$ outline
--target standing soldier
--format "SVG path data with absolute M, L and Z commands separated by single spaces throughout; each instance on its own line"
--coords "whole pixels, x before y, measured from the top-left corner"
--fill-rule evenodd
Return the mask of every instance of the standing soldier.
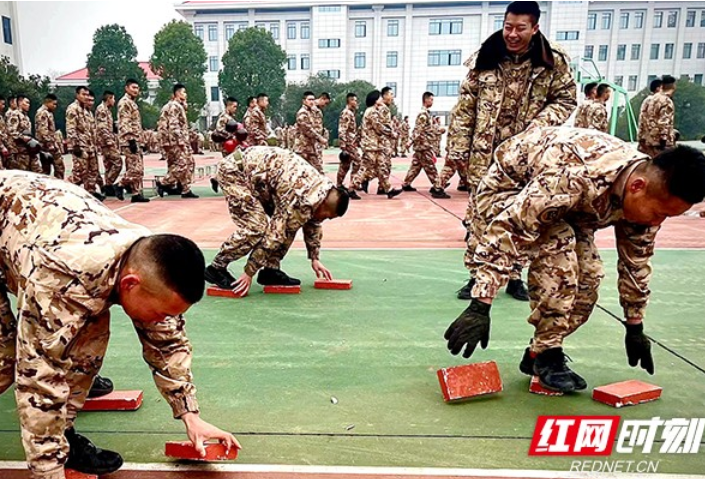
M 585 108 L 585 117 L 586 124 L 584 128 L 594 129 L 608 134 L 609 126 L 609 119 L 606 104 L 610 100 L 612 89 L 606 84 L 600 84 L 597 88 L 595 99 Z
M 97 137 L 100 150 L 102 155 L 105 174 L 104 182 L 105 186 L 104 193 L 108 196 L 115 196 L 121 200 L 124 200 L 123 188 L 116 184 L 118 177 L 122 169 L 122 159 L 118 148 L 118 144 L 112 110 L 115 104 L 115 94 L 110 91 L 105 91 L 102 100 L 96 111 Z
M 381 133 L 379 138 L 383 146 L 383 155 L 382 160 L 377 167 L 380 170 L 377 175 L 386 178 L 386 183 L 389 183 L 389 179 L 391 175 L 393 148 L 398 139 L 398 134 L 393 127 L 392 121 L 391 108 L 394 102 L 394 92 L 391 87 L 384 87 L 381 91 L 382 100 L 379 106 L 380 120 L 385 128 L 380 130 Z M 377 195 L 381 195 L 388 194 L 388 190 L 378 185 Z
M 316 100 L 314 111 L 316 114 L 314 117 L 315 120 L 314 127 L 318 131 L 322 132 L 323 138 L 323 142 L 318 145 L 317 154 L 317 164 L 320 164 L 323 168 L 323 152 L 329 147 L 330 133 L 324 126 L 324 109 L 330 104 L 331 100 L 330 95 L 326 92 L 322 92 Z
M 399 149 L 402 157 L 406 158 L 410 143 L 410 132 L 409 117 L 405 115 L 400 127 L 400 145 Z
M 640 109 L 637 138 L 639 146 L 639 150 L 643 152 L 645 147 L 646 149 L 644 142 L 646 134 L 645 129 L 645 125 L 642 119 L 644 116 L 649 104 L 654 97 L 656 93 L 661 92 L 662 84 L 662 79 L 654 79 L 649 86 L 651 94 L 642 102 Z
M 131 203 L 143 203 L 151 201 L 143 195 L 142 190 L 144 171 L 143 159 L 138 143 L 142 130 L 141 117 L 136 101 L 141 91 L 138 82 L 133 79 L 127 79 L 125 86 L 125 94 L 118 103 L 118 116 L 119 144 L 126 163 L 126 172 L 119 185 L 124 188 L 129 188 L 132 194 Z
M 396 140 L 392 146 L 392 157 L 395 158 L 399 156 L 399 143 L 401 136 L 401 120 L 396 116 L 392 116 L 392 129 L 395 135 Z
M 235 118 L 234 118 L 238 108 L 238 100 L 230 95 L 225 101 L 225 109 L 218 118 L 213 135 L 213 137 L 217 139 L 214 143 L 224 158 L 229 154 L 224 148 L 224 142 L 234 137 L 233 133 L 227 130 L 226 127 L 230 122 L 235 122 Z
M 343 187 L 346 174 L 350 171 L 351 182 L 357 174 L 360 168 L 359 138 L 356 120 L 356 114 L 358 106 L 358 97 L 353 93 L 348 93 L 346 99 L 347 103 L 345 108 L 341 112 L 339 119 L 339 145 L 340 151 L 339 158 L 340 162 L 337 175 L 337 187 Z M 361 199 L 352 187 L 349 191 L 350 198 L 355 199 Z
M 4 117 L 5 101 L 4 97 L 0 96 L 0 170 L 10 167 L 7 164 L 10 154 L 10 152 L 7 147 L 8 143 L 7 128 Z
M 16 109 L 10 111 L 7 121 L 8 141 L 8 145 L 11 155 L 9 164 L 11 169 L 31 171 L 38 173 L 42 173 L 42 168 L 37 155 L 39 146 L 38 142 L 33 138 L 31 132 L 32 128 L 28 113 L 30 106 L 30 102 L 29 98 L 21 94 L 16 97 Z
M 323 173 L 323 166 L 319 154 L 320 146 L 326 141 L 323 135 L 322 126 L 317 119 L 320 111 L 315 105 L 316 101 L 314 93 L 309 90 L 303 93 L 302 106 L 296 114 L 296 131 L 297 133 L 294 148 L 294 152 L 312 165 L 321 173 Z
M 574 127 L 579 128 L 588 128 L 587 109 L 596 98 L 598 83 L 592 82 L 585 85 L 584 92 L 585 97 L 583 102 L 577 108 L 574 121 Z
M 249 135 L 246 143 L 250 146 L 267 146 L 267 121 L 265 112 L 269 104 L 269 99 L 267 95 L 263 93 L 257 94 L 256 105 L 247 113 L 244 125 Z
M 675 112 L 672 97 L 676 90 L 676 79 L 669 75 L 664 75 L 662 78 L 661 90 L 650 98 L 646 108 L 642 109 L 639 121 L 639 129 L 643 134 L 643 139 L 639 146 L 640 151 L 652 157 L 653 157 L 665 149 L 674 146 L 676 142 L 676 133 L 674 129 L 674 116 Z
M 39 155 L 43 157 L 42 166 L 43 174 L 50 175 L 53 165 L 54 176 L 60 179 L 64 179 L 65 169 L 62 155 L 56 139 L 56 130 L 53 113 L 56 109 L 58 105 L 58 100 L 55 94 L 47 94 L 42 105 L 35 115 L 35 129 L 36 139 L 41 143 L 43 153 Z
M 429 110 L 432 106 L 434 101 L 434 93 L 426 91 L 422 96 L 422 108 L 416 119 L 414 129 L 412 135 L 414 150 L 412 162 L 402 185 L 402 191 L 413 192 L 417 190 L 412 185 L 412 183 L 423 169 L 432 185 L 431 193 L 434 197 L 441 195 L 450 198 L 443 190 L 439 190 L 434 186 L 437 182 L 438 173 L 433 162 L 433 147 L 432 142 L 434 134 L 433 130 L 432 119 Z
M 7 122 L 11 113 L 11 112 L 17 109 L 17 97 L 15 96 L 10 96 L 7 101 L 8 107 L 8 109 L 6 113 L 5 111 L 4 118 L 6 122 Z

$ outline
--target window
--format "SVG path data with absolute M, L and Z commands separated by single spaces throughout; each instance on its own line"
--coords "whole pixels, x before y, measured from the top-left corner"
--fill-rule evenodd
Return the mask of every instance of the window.
M 660 44 L 651 44 L 651 48 L 650 57 L 651 60 L 655 60 L 658 59 L 660 50 Z
M 218 29 L 217 25 L 209 25 L 208 28 L 208 37 L 209 41 L 218 41 Z
M 340 46 L 340 39 L 319 39 L 319 48 L 339 48 Z
M 663 23 L 663 12 L 655 12 L 654 17 L 653 27 L 656 28 L 661 28 Z
M 696 11 L 691 10 L 687 12 L 686 23 L 686 27 L 693 27 L 695 26 L 696 16 Z
M 300 38 L 303 39 L 310 39 L 310 24 L 308 23 L 302 23 L 301 26 Z
M 320 6 L 318 7 L 318 11 L 322 13 L 333 12 L 340 12 L 342 8 L 338 5 L 339 6 Z
M 217 72 L 219 68 L 218 61 L 218 57 L 216 56 L 210 56 L 209 59 L 209 71 L 213 72 Z
M 296 33 L 297 29 L 296 28 L 296 24 L 292 22 L 288 22 L 290 23 L 287 23 L 287 39 L 296 39 Z
M 634 75 L 630 75 L 628 81 L 628 90 L 631 91 L 635 91 L 637 90 L 638 76 Z
M 690 81 L 690 76 L 687 74 L 683 74 L 680 76 L 680 80 L 689 81 Z
M 387 52 L 387 59 L 386 64 L 387 68 L 397 68 L 398 64 L 398 52 L 394 51 L 389 51 L 391 52 Z
M 396 97 L 398 95 L 397 92 L 397 83 L 395 82 L 388 82 L 384 85 L 387 87 L 391 88 L 392 90 Z
M 683 59 L 690 59 L 692 54 L 692 43 L 685 43 L 683 49 Z
M 310 55 L 306 54 L 302 54 L 301 57 L 301 70 L 310 70 Z
M 634 15 L 634 28 L 637 29 L 641 29 L 643 28 L 644 20 L 644 13 L 642 12 L 636 12 Z
M 458 96 L 458 92 L 460 84 L 460 81 L 428 81 L 426 89 L 438 97 L 453 97 Z
M 639 44 L 634 44 L 632 45 L 631 54 L 631 60 L 638 60 L 640 59 L 641 45 Z
M 210 97 L 212 102 L 219 102 L 220 100 L 220 95 L 219 88 L 216 86 L 212 86 L 210 91 L 211 93 Z
M 242 22 L 237 24 L 237 31 L 239 31 L 244 30 L 248 28 L 248 23 L 246 22 Z
M 701 27 L 705 27 L 705 10 L 704 10 L 702 11 L 701 12 L 701 16 L 700 25 Z
M 219 117 L 220 116 L 211 116 L 211 125 L 212 125 L 216 124 Z
M 230 39 L 234 36 L 235 30 L 235 25 L 233 24 L 225 24 L 225 33 L 226 41 L 230 42 Z
M 366 22 L 364 21 L 356 21 L 355 26 L 355 37 L 358 38 L 362 38 L 366 37 Z
M 629 24 L 630 14 L 627 12 L 623 13 L 621 13 L 620 18 L 620 29 L 627 29 L 629 28 Z
M 279 23 L 271 23 L 270 26 L 270 34 L 272 35 L 273 39 L 278 40 L 280 35 L 280 32 Z
M 592 45 L 586 45 L 584 51 L 584 57 L 587 58 L 592 59 L 594 55 L 594 46 Z
M 647 86 L 650 86 L 653 81 L 656 80 L 657 76 L 655 75 L 649 75 L 647 78 Z
M 665 44 L 664 58 L 667 59 L 673 59 L 674 53 L 674 44 L 672 43 L 669 43 Z
M 596 29 L 597 21 L 597 14 L 595 13 L 590 13 L 588 16 L 588 24 L 587 29 L 590 30 L 594 30 Z
M 694 77 L 694 83 L 698 85 L 703 85 L 703 74 L 695 74 Z
M 266 28 L 266 24 L 263 22 L 256 22 L 255 24 L 255 28 L 267 29 Z
M 366 54 L 363 52 L 357 52 L 359 53 L 355 53 L 354 62 L 354 68 L 358 69 L 362 69 L 366 68 Z
M 618 86 L 623 86 L 623 83 L 624 77 L 620 75 L 621 76 L 615 76 L 614 79 L 614 83 Z
M 387 23 L 387 36 L 390 37 L 395 37 L 399 36 L 399 20 L 389 20 Z
M 434 19 L 429 21 L 429 34 L 432 35 L 458 34 L 462 34 L 462 27 L 463 23 L 462 19 L 456 19 L 438 20 Z
M 705 43 L 698 43 L 697 54 L 697 58 L 700 59 L 705 58 Z
M 599 50 L 598 57 L 598 61 L 605 61 L 607 60 L 608 52 L 608 45 L 600 45 Z
M 287 58 L 287 69 L 290 70 L 296 70 L 297 61 L 296 60 L 296 55 L 288 55 Z
M 197 24 L 194 27 L 194 34 L 198 37 L 203 41 L 204 39 L 204 29 L 203 25 Z M 3 17 L 3 25 L 4 23 L 4 19 L 7 17 Z
M 13 43 L 12 36 L 12 23 L 9 17 L 2 16 L 2 20 L 3 34 L 4 43 L 11 45 Z
M 494 31 L 503 30 L 504 26 L 504 17 L 502 16 L 494 16 L 493 23 L 493 29 Z
M 318 71 L 318 74 L 325 76 L 332 79 L 339 79 L 340 77 L 340 70 L 322 70 Z
M 601 29 L 610 29 L 611 27 L 612 18 L 612 14 L 608 12 L 606 12 L 601 14 Z
M 428 66 L 444 66 L 461 65 L 461 50 L 432 50 L 428 52 Z
M 678 11 L 669 11 L 667 23 L 668 28 L 674 28 L 677 26 L 678 16 Z
M 559 41 L 572 40 L 578 40 L 579 38 L 579 31 L 558 31 L 557 34 L 557 38 L 555 38 Z
M 626 44 L 619 44 L 617 50 L 617 60 L 620 61 L 624 61 L 626 57 Z

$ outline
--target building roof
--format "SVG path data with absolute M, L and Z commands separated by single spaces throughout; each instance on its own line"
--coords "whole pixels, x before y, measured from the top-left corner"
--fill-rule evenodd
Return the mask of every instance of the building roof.
M 62 75 L 56 78 L 55 81 L 88 81 L 88 69 L 84 67 L 84 68 Z M 151 68 L 149 62 L 138 62 L 140 67 L 144 70 L 148 81 L 151 80 L 161 80 L 161 77 L 154 73 Z

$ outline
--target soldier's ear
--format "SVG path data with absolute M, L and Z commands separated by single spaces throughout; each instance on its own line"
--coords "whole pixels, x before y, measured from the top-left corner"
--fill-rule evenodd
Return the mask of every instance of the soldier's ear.
M 141 284 L 141 280 L 139 276 L 135 273 L 128 273 L 119 278 L 119 288 L 121 292 L 128 292 Z
M 633 194 L 641 192 L 646 190 L 650 181 L 644 176 L 639 175 L 629 180 L 627 188 L 629 193 Z

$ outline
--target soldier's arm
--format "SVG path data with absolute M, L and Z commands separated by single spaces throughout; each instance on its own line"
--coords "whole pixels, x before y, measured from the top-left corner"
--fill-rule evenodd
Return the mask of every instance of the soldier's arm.
M 182 316 L 177 317 L 169 317 L 163 322 L 147 322 L 132 321 L 143 348 L 143 358 L 150 367 L 155 384 L 172 409 L 174 418 L 179 418 L 187 412 L 198 412 L 199 410 L 191 369 L 192 355 L 192 348 L 185 331 L 185 322 Z
M 669 146 L 673 139 L 673 123 L 674 113 L 673 102 L 669 101 L 664 101 L 659 104 L 658 108 L 658 112 L 655 117 L 656 119 L 656 124 L 658 132 L 658 139 L 666 141 Z
M 419 144 L 419 147 L 427 146 L 430 141 L 433 133 L 430 125 L 428 115 L 419 114 L 416 119 L 414 129 L 412 135 L 414 142 Z M 420 150 L 420 148 L 415 148 L 416 150 Z
M 556 72 L 546 94 L 546 104 L 536 118 L 535 117 L 528 127 L 537 127 L 558 126 L 563 124 L 570 116 L 577 106 L 577 90 L 572 71 L 568 63 L 566 58 L 561 55 L 555 54 L 556 62 L 555 66 Z
M 346 150 L 351 143 L 352 143 L 349 138 L 350 134 L 350 125 L 349 118 L 346 114 L 341 114 L 339 121 L 339 146 L 341 150 Z
M 23 133 L 20 128 L 20 120 L 19 116 L 15 115 L 11 115 L 7 122 L 8 136 L 11 140 L 21 140 L 23 136 Z
M 319 260 L 320 256 L 320 252 L 323 233 L 321 222 L 313 220 L 306 222 L 303 226 L 304 241 L 306 246 L 308 258 L 310 261 Z
M 229 138 L 233 135 L 231 133 L 226 131 L 225 128 L 228 122 L 226 115 L 221 115 L 218 120 L 216 124 L 215 130 L 216 134 L 225 138 Z
M 312 120 L 307 112 L 301 112 L 297 115 L 296 122 L 297 130 L 299 134 L 309 138 L 312 142 L 323 142 L 324 140 L 322 135 L 313 128 Z
M 385 122 L 385 120 L 382 114 L 379 109 L 375 109 L 370 115 L 369 120 L 370 120 L 370 124 L 373 130 L 377 135 L 386 136 L 392 136 L 391 124 Z
M 185 146 L 189 143 L 188 141 L 189 133 L 183 131 L 181 121 L 181 112 L 175 105 L 171 105 L 167 110 L 167 127 L 169 134 L 177 146 Z
M 449 148 L 447 154 L 450 159 L 457 160 L 468 160 L 475 128 L 477 99 L 479 90 L 479 85 L 477 73 L 472 69 L 466 78 L 462 83 L 460 88 L 458 101 L 451 111 L 448 139 Z
M 602 105 L 596 113 L 596 119 L 597 129 L 603 132 L 608 133 L 609 129 L 609 121 L 608 114 L 606 106 Z
M 40 112 L 35 115 L 35 137 L 40 143 L 45 144 L 49 139 L 49 121 L 48 117 Z
M 643 319 L 650 292 L 648 285 L 652 274 L 651 259 L 653 255 L 656 235 L 661 227 L 641 227 L 622 221 L 615 225 L 616 242 L 618 254 L 618 288 L 620 296 L 620 302 L 626 319 Z
M 267 126 L 267 121 L 264 112 L 259 112 L 259 116 L 258 121 L 259 124 L 256 130 L 256 137 L 259 143 L 266 142 L 268 137 Z

